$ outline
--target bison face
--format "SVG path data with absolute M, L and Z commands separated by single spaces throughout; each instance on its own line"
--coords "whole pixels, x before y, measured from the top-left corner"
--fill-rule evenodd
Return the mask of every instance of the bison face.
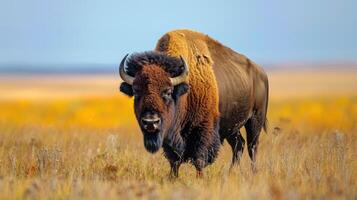
M 133 84 L 134 104 L 135 114 L 141 129 L 144 135 L 144 144 L 147 150 L 153 153 L 159 150 L 162 145 L 163 139 L 172 122 L 175 112 L 175 106 L 173 96 L 173 87 L 170 81 L 169 76 L 164 70 L 159 67 L 153 66 L 145 66 L 136 74 L 134 83 Z
M 126 74 L 121 74 L 122 79 L 127 81 L 123 82 L 120 89 L 121 91 L 130 96 L 134 96 L 134 105 L 135 115 L 144 137 L 144 145 L 148 152 L 154 153 L 158 151 L 163 144 L 163 140 L 167 134 L 172 128 L 178 108 L 180 97 L 182 95 L 188 91 L 188 84 L 183 81 L 187 79 L 181 80 L 181 81 L 170 77 L 170 74 L 164 70 L 161 66 L 151 64 L 142 66 L 139 71 L 135 72 L 135 77 L 128 77 L 133 81 L 128 81 L 125 77 Z M 186 78 L 181 76 L 175 78 Z

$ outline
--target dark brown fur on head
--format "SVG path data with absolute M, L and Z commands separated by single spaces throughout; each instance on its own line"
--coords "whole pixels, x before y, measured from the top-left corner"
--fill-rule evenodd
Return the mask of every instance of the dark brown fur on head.
M 178 101 L 179 97 L 188 91 L 188 86 L 186 83 L 182 83 L 174 87 L 171 83 L 170 78 L 180 75 L 183 69 L 183 64 L 181 60 L 173 57 L 170 57 L 162 53 L 154 52 L 146 52 L 139 54 L 133 54 L 127 61 L 126 65 L 128 66 L 126 70 L 128 74 L 135 77 L 133 85 L 122 83 L 120 90 L 130 96 L 134 96 L 135 97 L 134 101 L 135 113 L 137 119 L 140 125 L 140 120 L 145 113 L 156 113 L 160 118 L 162 123 L 159 131 L 152 133 L 146 132 L 141 126 L 144 137 L 144 144 L 147 150 L 151 152 L 156 152 L 161 147 L 167 132 L 172 129 L 173 124 L 172 123 L 176 114 Z M 168 95 L 164 95 L 168 90 L 173 91 Z
M 140 53 L 136 53 L 131 55 L 127 60 L 126 64 L 128 67 L 126 70 L 129 75 L 134 76 L 137 72 L 141 70 L 143 66 L 159 66 L 165 71 L 172 77 L 173 77 L 177 76 L 181 74 L 183 70 L 183 65 L 182 61 L 178 58 L 172 57 L 167 55 L 167 54 L 155 51 L 146 51 L 148 52 Z

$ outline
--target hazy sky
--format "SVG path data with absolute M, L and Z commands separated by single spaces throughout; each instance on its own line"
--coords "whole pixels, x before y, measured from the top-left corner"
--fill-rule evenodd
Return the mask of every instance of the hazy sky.
M 124 54 L 136 51 L 152 50 L 160 36 L 173 29 L 188 28 L 206 33 L 226 45 L 258 62 L 317 61 L 339 61 L 344 60 L 353 61 L 357 60 L 357 0 L 264 0 L 248 1 L 226 0 L 185 0 L 177 1 L 161 0 L 137 0 L 131 1 L 111 0 L 107 1 L 63 0 L 54 1 L 46 0 L 0 0 L 0 63 L 54 64 L 69 63 L 118 63 Z

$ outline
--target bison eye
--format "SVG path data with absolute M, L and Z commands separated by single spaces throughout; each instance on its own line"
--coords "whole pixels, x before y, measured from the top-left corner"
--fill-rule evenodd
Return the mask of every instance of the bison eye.
M 172 89 L 170 88 L 166 89 L 162 92 L 162 98 L 166 100 L 167 101 L 169 101 L 171 99 L 172 95 Z

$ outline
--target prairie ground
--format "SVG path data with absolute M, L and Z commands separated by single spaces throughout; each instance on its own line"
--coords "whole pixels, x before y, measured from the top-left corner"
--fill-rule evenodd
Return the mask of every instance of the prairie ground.
M 194 167 L 188 164 L 181 166 L 179 179 L 173 180 L 168 178 L 169 165 L 160 152 L 153 155 L 145 151 L 141 134 L 136 124 L 132 109 L 132 100 L 118 92 L 119 80 L 113 75 L 77 75 L 73 76 L 37 75 L 0 75 L 0 199 L 204 199 L 357 199 L 357 70 L 338 70 L 287 70 L 285 71 L 269 71 L 270 83 L 270 100 L 268 114 L 270 131 L 261 134 L 258 156 L 257 173 L 253 174 L 250 168 L 250 160 L 245 151 L 240 165 L 229 171 L 231 156 L 230 146 L 225 143 L 222 147 L 217 162 L 206 168 L 204 179 L 196 179 Z

